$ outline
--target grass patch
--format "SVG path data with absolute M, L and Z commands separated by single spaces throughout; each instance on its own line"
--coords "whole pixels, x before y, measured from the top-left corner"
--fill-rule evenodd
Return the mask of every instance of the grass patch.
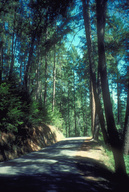
M 109 168 L 113 171 L 115 171 L 115 166 L 114 159 L 112 151 L 111 151 L 105 147 L 104 148 L 106 153 L 109 158 L 109 162 L 110 160 L 109 164 L 110 164 Z M 124 158 L 126 167 L 126 171 L 129 176 L 129 155 L 124 155 Z
M 115 165 L 112 151 L 108 150 L 110 149 L 104 148 L 105 150 L 105 152 L 109 158 L 109 169 L 111 169 L 114 173 L 115 169 Z
M 126 168 L 127 173 L 129 176 L 129 155 L 124 155 L 124 157 Z

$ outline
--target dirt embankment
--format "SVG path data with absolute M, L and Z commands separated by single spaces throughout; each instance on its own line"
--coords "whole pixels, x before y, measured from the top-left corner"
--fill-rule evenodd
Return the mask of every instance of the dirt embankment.
M 7 160 L 16 158 L 22 155 L 33 151 L 37 151 L 44 147 L 51 145 L 63 139 L 64 139 L 64 137 L 63 135 L 56 127 L 48 125 L 43 124 L 41 125 L 36 127 L 28 128 L 27 127 L 23 129 L 18 133 L 16 134 L 10 133 L 0 132 L 0 161 L 5 161 Z

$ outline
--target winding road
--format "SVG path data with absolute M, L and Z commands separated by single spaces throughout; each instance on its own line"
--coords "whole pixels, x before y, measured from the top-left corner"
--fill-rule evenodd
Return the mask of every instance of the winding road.
M 100 166 L 99 162 L 91 160 L 90 158 L 80 158 L 76 156 L 76 154 L 79 148 L 87 138 L 85 137 L 78 137 L 76 138 L 71 138 L 65 139 L 51 146 L 44 148 L 37 152 L 33 152 L 16 159 L 5 162 L 0 163 L 0 191 L 3 192 L 54 192 L 79 192 L 83 191 L 96 192 L 114 191 L 114 185 L 111 184 L 112 173 L 105 168 Z

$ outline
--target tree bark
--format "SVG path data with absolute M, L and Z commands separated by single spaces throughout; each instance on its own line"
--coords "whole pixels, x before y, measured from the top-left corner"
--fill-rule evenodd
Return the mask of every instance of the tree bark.
M 12 41 L 12 53 L 11 64 L 9 72 L 9 80 L 13 79 L 12 78 L 13 69 L 14 65 L 14 55 L 15 51 L 14 53 L 15 39 L 14 41 L 15 34 L 15 30 L 16 16 L 16 10 L 14 10 L 14 17 L 13 28 Z
M 90 68 L 91 71 L 91 67 L 93 71 L 94 69 L 94 63 L 92 55 L 93 51 L 91 43 L 91 30 L 90 17 L 90 13 L 89 0 L 84 1 L 86 0 L 82 0 L 83 6 L 83 15 L 85 26 L 86 35 L 88 50 L 88 56 Z M 95 106 L 96 108 L 95 103 L 94 93 L 93 84 L 93 80 L 91 76 L 91 72 L 90 75 L 90 84 L 91 100 L 91 128 L 92 134 L 94 137 L 95 123 Z M 87 3 L 85 2 L 87 1 Z
M 127 154 L 129 152 L 129 77 L 127 81 L 128 81 L 127 83 L 128 87 L 127 102 L 126 108 L 125 121 L 124 125 L 123 138 L 123 143 L 124 153 Z M 129 67 L 128 69 L 128 73 L 127 73 L 129 76 Z
M 96 111 L 95 97 L 94 96 L 93 84 L 92 79 L 90 84 L 92 85 L 90 85 L 91 95 L 91 128 L 93 137 L 94 139 L 95 133 L 95 125 Z
M 48 62 L 48 58 L 47 51 L 45 48 L 45 78 L 44 91 L 44 109 L 46 107 L 47 97 L 47 74 Z M 46 27 L 46 32 L 45 41 L 47 41 L 48 37 L 48 33 L 47 26 Z
M 53 95 L 52 106 L 52 110 L 54 113 L 55 101 L 55 97 L 56 83 L 56 54 L 55 45 L 54 47 L 54 60 L 53 73 Z
M 74 114 L 75 128 L 75 136 L 77 136 L 77 128 L 76 115 L 76 96 L 75 83 L 75 75 L 73 71 L 74 83 Z
M 32 35 L 31 40 L 30 48 L 29 51 L 29 55 L 27 64 L 25 73 L 24 78 L 24 84 L 25 90 L 28 90 L 28 85 L 29 87 L 28 82 L 29 76 L 29 72 L 31 64 L 31 60 L 33 55 L 34 45 L 36 33 L 35 31 Z
M 3 67 L 3 41 L 0 41 L 0 85 L 2 81 L 2 77 Z
M 119 73 L 117 70 L 117 123 L 120 124 L 120 88 L 119 77 Z
M 69 80 L 68 82 L 68 126 L 69 130 L 68 128 L 69 138 L 70 136 L 70 107 L 69 102 L 70 98 L 69 97 L 70 97 L 69 90 Z
M 119 176 L 127 174 L 126 173 L 125 164 L 123 156 L 122 148 L 118 133 L 116 128 L 112 107 L 110 96 L 108 81 L 107 76 L 106 62 L 105 53 L 104 39 L 105 27 L 105 20 L 106 10 L 107 0 L 96 0 L 96 4 L 97 20 L 97 28 L 98 46 L 98 54 L 99 58 L 98 67 L 101 79 L 102 92 L 103 96 L 104 106 L 107 124 L 107 129 L 109 137 L 109 141 L 111 146 L 114 157 L 115 163 L 115 170 L 116 172 Z
M 128 118 L 126 126 L 125 138 L 124 147 L 124 151 L 125 155 L 128 155 L 129 151 L 129 115 Z
M 83 14 L 85 29 L 87 42 L 88 48 L 88 55 L 90 67 L 90 76 L 93 86 L 94 93 L 96 106 L 96 111 L 98 115 L 99 119 L 99 120 L 101 127 L 102 132 L 105 143 L 108 144 L 108 135 L 106 130 L 105 121 L 101 105 L 99 97 L 98 89 L 96 85 L 96 77 L 94 65 L 93 58 L 93 54 L 91 40 L 91 28 L 90 21 L 89 4 L 89 0 L 87 0 L 87 5 L 85 0 L 82 0 L 83 8 Z

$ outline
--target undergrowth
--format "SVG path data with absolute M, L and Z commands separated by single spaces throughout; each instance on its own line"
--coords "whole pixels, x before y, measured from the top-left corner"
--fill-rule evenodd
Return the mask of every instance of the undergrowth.
M 124 155 L 124 157 L 126 168 L 127 173 L 129 176 L 129 155 Z
M 110 170 L 115 171 L 114 166 L 115 168 L 114 160 L 112 152 L 105 147 L 105 151 L 108 157 L 109 157 L 109 162 L 110 160 L 109 165 L 109 169 L 112 169 Z
M 109 161 L 110 166 L 109 164 L 109 169 L 112 169 L 110 170 L 115 171 L 115 165 L 113 156 L 112 151 L 111 152 L 108 148 L 107 150 L 107 147 L 104 146 L 105 150 L 106 153 L 109 158 L 110 163 Z M 126 167 L 126 171 L 129 176 L 129 155 L 124 155 L 124 158 Z

